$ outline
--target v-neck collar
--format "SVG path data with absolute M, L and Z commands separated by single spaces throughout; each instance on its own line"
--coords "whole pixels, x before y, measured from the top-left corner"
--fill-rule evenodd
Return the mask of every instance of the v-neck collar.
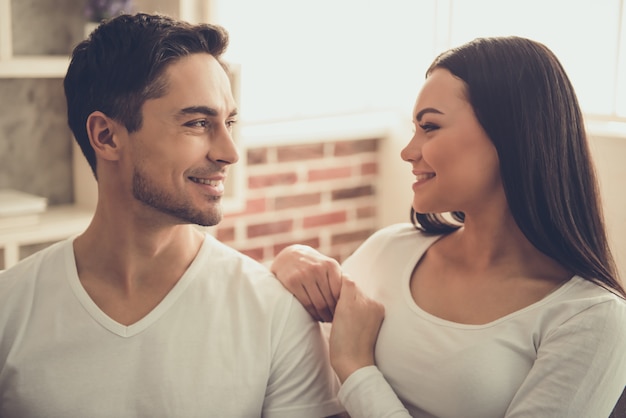
M 73 249 L 73 240 L 70 240 L 65 252 L 65 258 L 67 275 L 66 276 L 70 286 L 75 295 L 81 304 L 92 318 L 107 330 L 121 337 L 127 338 L 138 334 L 145 330 L 158 320 L 178 299 L 190 283 L 198 275 L 194 273 L 198 268 L 199 260 L 207 250 L 209 240 L 206 234 L 204 240 L 198 253 L 190 265 L 179 280 L 163 299 L 146 315 L 136 322 L 130 325 L 124 325 L 114 320 L 101 310 L 89 295 L 80 281 L 77 270 L 75 257 Z

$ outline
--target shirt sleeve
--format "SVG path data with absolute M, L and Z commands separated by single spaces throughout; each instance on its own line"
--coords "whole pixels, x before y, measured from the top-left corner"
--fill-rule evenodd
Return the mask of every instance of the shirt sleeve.
M 339 398 L 341 402 L 345 407 L 351 418 L 410 418 L 410 415 L 376 366 L 368 366 L 357 370 L 346 379 L 339 392 Z
M 263 417 L 272 418 L 281 418 L 306 417 L 316 418 L 330 416 L 345 411 L 337 398 L 340 383 L 330 365 L 327 344 L 322 334 L 320 326 L 291 295 L 288 308 L 283 318 L 282 330 L 277 336 L 263 411 Z
M 506 417 L 513 418 L 548 416 L 553 418 L 580 417 L 605 417 L 609 416 L 626 384 L 626 302 L 613 299 L 592 306 L 570 318 L 548 335 L 540 342 L 535 363 L 510 404 Z

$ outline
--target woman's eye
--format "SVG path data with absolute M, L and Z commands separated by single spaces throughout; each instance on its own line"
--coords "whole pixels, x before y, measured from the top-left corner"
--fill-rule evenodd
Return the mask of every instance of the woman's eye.
M 227 122 L 226 120 L 226 125 L 229 129 L 233 127 L 237 122 L 237 120 L 228 120 Z
M 439 128 L 438 126 L 430 123 L 423 123 L 425 124 L 421 124 L 420 127 L 424 132 L 430 132 Z

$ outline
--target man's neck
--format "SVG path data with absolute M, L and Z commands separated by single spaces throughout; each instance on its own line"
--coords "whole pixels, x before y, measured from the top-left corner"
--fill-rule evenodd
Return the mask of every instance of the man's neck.
M 79 280 L 93 301 L 109 316 L 116 321 L 127 325 L 135 322 L 147 314 L 164 298 L 180 279 L 195 258 L 204 240 L 204 234 L 192 225 L 178 225 L 147 231 L 125 227 L 99 225 L 95 218 L 89 228 L 74 241 L 74 251 Z

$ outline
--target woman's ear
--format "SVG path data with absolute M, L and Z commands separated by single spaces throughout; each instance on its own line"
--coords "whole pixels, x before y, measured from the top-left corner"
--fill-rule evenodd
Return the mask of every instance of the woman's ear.
M 100 111 L 95 111 L 88 116 L 86 127 L 90 142 L 97 156 L 103 159 L 113 161 L 118 159 L 120 147 L 119 138 L 116 134 L 116 130 L 119 126 L 115 121 Z

